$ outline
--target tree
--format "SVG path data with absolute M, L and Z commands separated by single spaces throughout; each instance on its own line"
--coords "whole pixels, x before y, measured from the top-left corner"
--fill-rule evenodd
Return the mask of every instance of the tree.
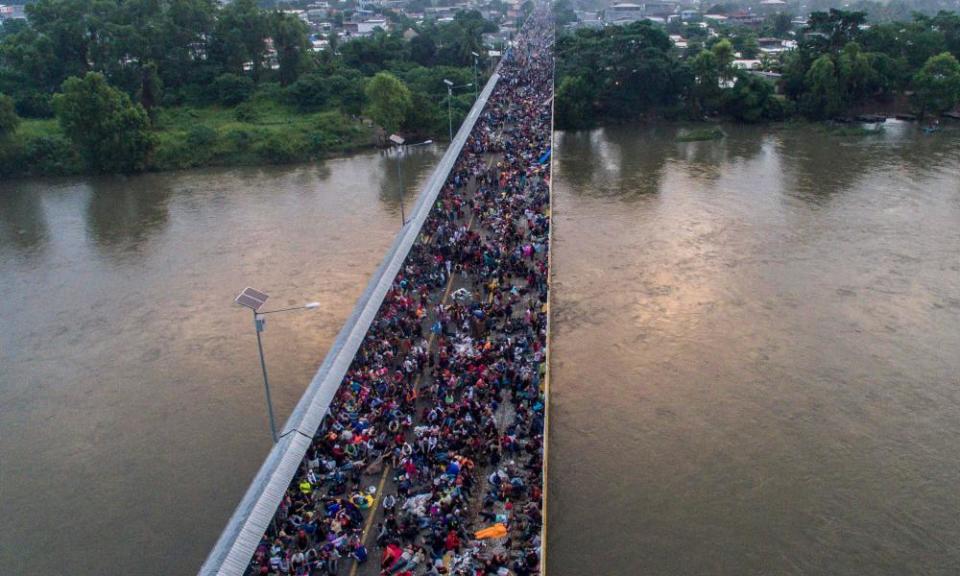
M 719 68 L 715 54 L 711 51 L 703 50 L 692 60 L 691 67 L 695 77 L 693 95 L 694 114 L 698 115 L 716 110 L 719 106 L 719 100 L 721 92 L 719 81 Z
M 805 36 L 820 45 L 821 50 L 836 53 L 844 46 L 851 42 L 856 40 L 860 33 L 860 28 L 866 21 L 866 14 L 862 12 L 853 12 L 835 9 L 831 8 L 828 13 L 820 12 L 812 12 L 808 20 L 808 32 L 816 33 Z
M 722 39 L 713 45 L 711 50 L 715 59 L 719 76 L 723 80 L 727 80 L 731 77 L 732 63 L 734 59 L 734 51 L 732 43 L 727 39 Z
M 928 111 L 936 114 L 951 110 L 960 99 L 960 64 L 954 56 L 947 51 L 930 58 L 913 78 L 914 99 L 922 118 Z
M 316 73 L 308 73 L 300 76 L 288 89 L 289 93 L 300 108 L 304 110 L 311 110 L 320 108 L 327 102 L 329 95 L 327 87 L 327 78 L 320 74 Z
M 749 73 L 741 73 L 734 86 L 725 96 L 725 109 L 733 117 L 743 122 L 752 123 L 764 120 L 781 120 L 784 114 L 783 106 L 774 94 L 773 84 L 764 79 Z
M 126 94 L 110 86 L 102 74 L 90 72 L 83 77 L 70 77 L 63 83 L 62 93 L 55 96 L 54 105 L 62 129 L 78 150 L 91 169 L 100 172 L 129 172 L 142 170 L 146 167 L 147 159 L 155 144 L 154 137 L 148 132 L 149 120 L 146 111 L 138 104 L 134 104 Z
M 838 58 L 838 73 L 844 100 L 848 104 L 860 102 L 877 91 L 879 78 L 877 73 L 873 68 L 869 58 L 861 49 L 858 43 L 851 42 L 844 47 Z
M 234 106 L 247 100 L 253 93 L 255 87 L 253 80 L 245 76 L 227 73 L 217 77 L 214 83 L 214 88 L 219 102 L 227 106 Z
M 593 112 L 593 102 L 596 96 L 589 83 L 583 78 L 579 76 L 567 76 L 561 82 L 556 93 L 556 120 L 559 127 L 566 128 L 578 128 L 589 127 L 594 123 Z
M 410 56 L 413 61 L 423 66 L 430 66 L 434 63 L 437 52 L 437 47 L 432 35 L 424 32 L 411 39 L 409 44 L 410 50 Z
M 805 91 L 801 98 L 801 109 L 808 116 L 819 119 L 828 118 L 841 112 L 842 105 L 840 87 L 838 82 L 834 63 L 830 56 L 824 54 L 815 60 L 806 74 L 804 79 Z
M 271 32 L 277 56 L 279 66 L 280 82 L 284 87 L 296 81 L 304 65 L 305 55 L 308 49 L 306 25 L 298 18 L 288 13 L 276 12 L 271 15 Z
M 250 61 L 254 78 L 258 80 L 265 50 L 265 40 L 269 33 L 269 24 L 257 6 L 255 0 L 235 0 L 220 11 L 210 44 L 212 58 L 220 64 L 225 71 L 240 74 L 243 70 L 244 64 Z
M 789 13 L 779 12 L 767 18 L 771 29 L 771 31 L 775 37 L 781 38 L 785 37 L 791 31 L 793 26 L 792 21 L 792 17 Z
M 377 124 L 381 126 L 389 133 L 394 133 L 399 129 L 411 106 L 411 92 L 403 82 L 388 72 L 380 72 L 375 75 L 367 85 L 365 92 L 368 102 L 367 113 Z
M 13 99 L 3 94 L 0 94 L 0 140 L 3 140 L 14 133 L 19 125 L 20 120 L 16 113 Z
M 141 84 L 138 93 L 138 98 L 142 106 L 149 112 L 156 106 L 159 105 L 162 95 L 162 82 L 157 72 L 157 67 L 155 63 L 151 62 L 141 68 Z

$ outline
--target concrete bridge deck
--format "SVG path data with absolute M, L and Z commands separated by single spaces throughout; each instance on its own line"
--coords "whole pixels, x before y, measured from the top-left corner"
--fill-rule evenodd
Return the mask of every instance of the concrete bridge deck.
M 417 241 L 428 241 L 420 233 L 469 137 L 501 78 L 499 70 L 491 76 L 447 151 L 422 191 L 406 226 L 402 229 L 383 262 L 374 275 L 304 395 L 281 430 L 281 438 L 268 456 L 201 569 L 200 574 L 242 575 L 248 573 L 251 558 L 271 524 L 281 501 L 302 464 L 311 441 L 318 432 L 330 405 L 405 259 Z M 362 539 L 371 551 L 370 560 L 364 564 L 341 561 L 338 574 L 379 574 L 379 565 L 373 542 L 376 537 L 376 527 L 383 514 L 380 497 L 397 491 L 390 467 L 386 467 L 379 475 L 362 477 L 360 484 L 365 488 L 372 485 L 378 487 L 372 513 L 366 513 Z M 448 301 L 452 292 L 462 287 L 477 291 L 476 280 L 454 275 L 439 298 L 440 303 Z M 512 416 L 508 402 L 504 402 L 497 414 L 498 425 L 503 426 Z M 431 383 L 427 374 L 418 378 L 417 385 L 422 389 L 428 389 Z M 471 216 L 463 225 L 474 228 Z M 487 161 L 495 162 L 499 159 L 492 155 Z M 468 190 L 468 194 L 475 192 L 475 186 Z

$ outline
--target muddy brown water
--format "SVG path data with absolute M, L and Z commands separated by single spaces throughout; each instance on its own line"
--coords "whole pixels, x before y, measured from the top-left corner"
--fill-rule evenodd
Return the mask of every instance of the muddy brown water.
M 814 128 L 777 129 L 728 127 L 725 141 L 678 144 L 675 127 L 627 127 L 556 135 L 553 357 L 549 571 L 550 576 L 601 574 L 957 574 L 960 568 L 960 317 L 960 135 L 953 129 L 926 137 L 909 124 L 890 124 L 881 136 L 839 139 Z M 264 343 L 279 420 L 289 413 L 397 231 L 396 164 L 372 153 L 311 166 L 198 171 L 124 178 L 0 182 L 0 463 L 0 572 L 15 574 L 194 574 L 271 446 L 250 316 L 230 305 L 237 290 L 249 284 L 270 293 L 276 306 L 319 300 L 320 310 L 269 317 Z M 439 158 L 439 149 L 413 153 L 404 172 L 411 193 Z
M 553 360 L 548 575 L 944 575 L 960 573 L 960 333 L 960 129 L 926 136 L 910 125 L 893 123 L 879 136 L 838 139 L 816 128 L 725 127 L 729 137 L 717 142 L 677 143 L 675 127 L 627 127 L 557 135 L 554 198 Z
M 318 300 L 319 310 L 268 316 L 264 345 L 278 421 L 283 424 L 400 227 L 395 159 L 369 153 L 308 166 L 204 170 L 133 177 L 11 181 L 0 183 L 0 411 L 0 574 L 194 575 L 271 447 L 251 314 L 233 304 L 235 294 L 249 284 L 270 294 L 273 309 Z M 444 150 L 425 147 L 409 151 L 403 172 L 408 188 L 406 207 Z

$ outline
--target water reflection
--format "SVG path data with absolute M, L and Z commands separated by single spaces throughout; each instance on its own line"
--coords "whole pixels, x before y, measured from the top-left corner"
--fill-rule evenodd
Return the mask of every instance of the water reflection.
M 666 175 L 678 169 L 706 183 L 716 181 L 722 165 L 733 162 L 749 162 L 763 153 L 769 142 L 737 127 L 727 127 L 728 135 L 723 140 L 682 142 L 677 138 L 691 127 L 673 125 L 653 124 L 636 126 L 614 126 L 587 131 L 567 132 L 558 134 L 558 145 L 570 152 L 564 157 L 558 157 L 557 161 L 565 179 L 581 193 L 593 195 L 613 195 L 625 200 L 634 200 L 646 195 L 659 193 Z
M 170 182 L 166 176 L 147 175 L 137 178 L 106 177 L 90 180 L 86 218 L 88 235 L 104 256 L 115 258 L 123 258 L 133 252 L 145 250 L 152 236 L 162 233 L 167 225 L 169 217 L 167 205 L 171 195 Z
M 18 186 L 10 184 L 0 189 L 0 249 L 7 247 L 13 247 L 19 252 L 27 253 L 41 249 L 48 236 L 48 230 L 42 202 L 42 196 L 28 186 Z
M 948 544 L 960 539 L 957 447 L 960 443 L 960 397 L 953 375 L 960 371 L 959 197 L 960 131 L 951 128 L 930 137 L 893 122 L 882 135 L 856 138 L 828 135 L 817 127 L 725 127 L 727 139 L 678 144 L 674 127 L 625 127 L 557 136 L 554 207 L 550 512 L 548 573 L 563 576 L 587 574 L 831 574 L 840 576 L 960 573 L 960 551 Z
M 401 155 L 397 149 L 388 149 L 380 152 L 377 172 L 380 176 L 379 187 L 379 197 L 382 202 L 398 214 L 400 210 L 400 188 L 398 183 L 401 177 L 403 181 L 403 199 L 405 212 L 408 216 L 419 194 L 422 183 L 434 166 L 440 150 L 437 144 L 407 147 Z M 402 162 L 402 171 L 399 169 Z
M 26 180 L 0 183 L 0 319 L 0 503 L 0 563 L 3 574 L 61 573 L 67 557 L 71 574 L 190 574 L 199 567 L 269 448 L 255 343 L 248 315 L 231 303 L 237 291 L 248 284 L 265 289 L 279 303 L 322 302 L 312 314 L 292 315 L 270 322 L 264 342 L 277 416 L 282 422 L 299 397 L 397 231 L 399 217 L 388 200 L 397 193 L 378 153 L 365 153 L 312 165 L 202 170 L 121 178 Z M 411 202 L 443 148 L 419 150 L 404 170 Z

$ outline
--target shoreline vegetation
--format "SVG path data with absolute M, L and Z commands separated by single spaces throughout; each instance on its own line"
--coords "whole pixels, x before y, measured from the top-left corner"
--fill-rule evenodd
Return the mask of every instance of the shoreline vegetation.
M 482 85 L 493 62 L 485 54 L 483 35 L 500 31 L 498 25 L 477 11 L 460 11 L 449 21 L 413 21 L 402 12 L 381 8 L 386 27 L 364 36 L 310 34 L 304 23 L 290 13 L 260 8 L 255 0 L 237 0 L 222 6 L 208 0 L 128 0 L 36 0 L 26 6 L 27 21 L 6 21 L 0 29 L 0 176 L 67 175 L 173 170 L 198 167 L 278 164 L 310 161 L 386 145 L 388 135 L 398 133 L 408 139 L 446 139 L 449 109 L 457 126 L 472 105 L 475 83 Z M 955 109 L 960 98 L 960 14 L 915 15 L 910 22 L 867 22 L 866 13 L 838 10 L 811 13 L 804 26 L 795 25 L 789 14 L 772 14 L 759 30 L 726 24 L 706 29 L 699 21 L 655 24 L 648 20 L 596 28 L 562 28 L 577 19 L 569 0 L 556 0 L 556 128 L 573 129 L 643 121 L 709 121 L 681 138 L 708 140 L 718 138 L 708 122 L 848 121 L 868 110 L 911 111 L 922 123 Z M 760 53 L 758 34 L 792 41 L 796 47 L 777 53 Z M 745 57 L 762 63 L 757 71 L 738 67 Z M 350 4 L 336 0 L 337 16 L 350 16 Z M 670 35 L 685 37 L 686 48 L 679 49 Z
M 866 13 L 832 9 L 811 13 L 805 25 L 794 29 L 790 15 L 774 14 L 758 29 L 735 25 L 700 26 L 705 22 L 670 22 L 664 26 L 645 20 L 618 26 L 578 27 L 564 31 L 557 37 L 556 105 L 558 129 L 583 128 L 640 119 L 695 120 L 726 119 L 741 123 L 776 122 L 798 118 L 814 121 L 850 121 L 865 111 L 904 107 L 922 121 L 954 111 L 960 98 L 960 14 L 942 11 L 933 16 L 915 14 L 911 22 L 867 22 Z M 767 45 L 796 44 L 792 49 L 763 53 L 758 46 L 758 34 L 770 35 L 762 39 Z M 554 12 L 560 24 L 571 22 L 571 10 L 559 8 Z M 669 34 L 683 39 L 687 47 L 679 50 Z M 557 0 L 556 7 L 568 5 L 569 0 Z
M 246 120 L 236 120 L 233 109 L 216 107 L 202 108 L 184 107 L 164 110 L 159 113 L 151 133 L 155 136 L 155 144 L 143 171 L 158 172 L 207 167 L 250 166 L 307 162 L 341 156 L 367 149 L 375 149 L 376 129 L 368 122 L 334 111 L 304 113 L 271 104 L 256 117 Z M 89 170 L 55 119 L 28 119 L 23 121 L 14 139 L 0 146 L 0 161 L 7 169 L 0 169 L 2 175 L 14 177 L 49 176 L 71 176 L 114 172 Z
M 494 62 L 487 55 L 482 36 L 499 32 L 499 26 L 476 11 L 459 11 L 451 20 L 415 22 L 402 13 L 378 7 L 385 24 L 368 34 L 347 36 L 338 31 L 356 8 L 338 0 L 331 12 L 340 23 L 329 34 L 311 33 L 304 22 L 289 12 L 260 8 L 255 0 L 236 0 L 224 5 L 208 0 L 129 0 L 36 0 L 26 5 L 27 20 L 7 21 L 0 26 L 0 177 L 128 173 L 212 166 L 279 164 L 309 161 L 387 145 L 389 134 L 400 134 L 409 141 L 446 138 L 449 114 L 458 126 L 474 101 L 475 86 L 484 84 Z M 500 22 L 509 25 L 505 6 Z

